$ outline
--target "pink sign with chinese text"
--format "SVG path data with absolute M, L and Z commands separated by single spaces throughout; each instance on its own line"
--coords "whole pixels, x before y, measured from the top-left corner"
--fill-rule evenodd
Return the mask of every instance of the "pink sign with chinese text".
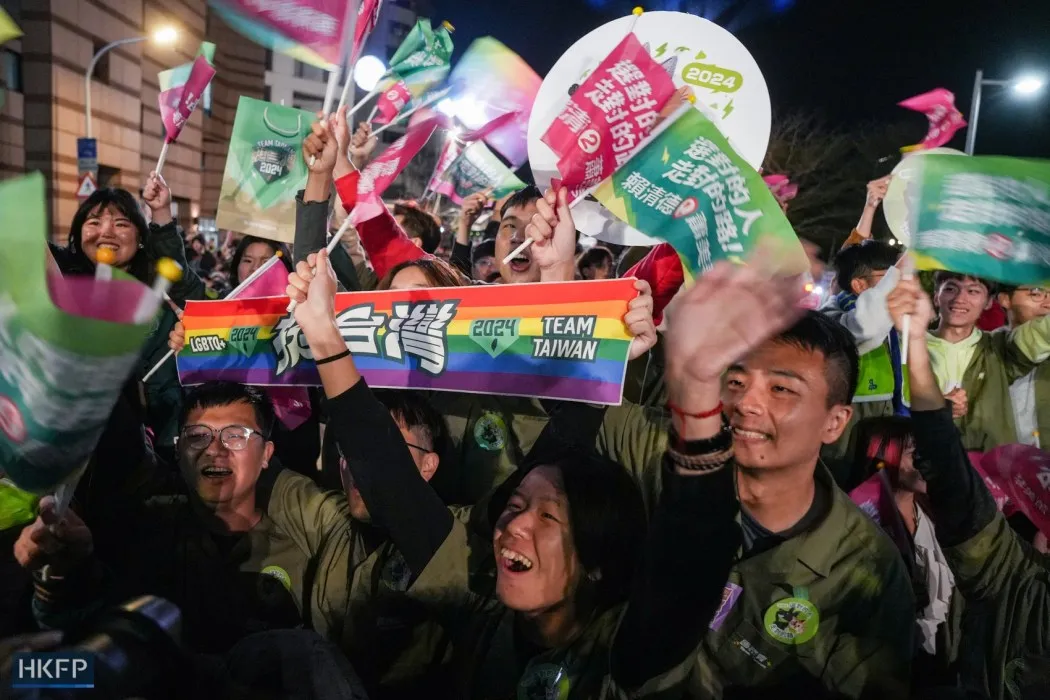
M 1050 453 L 1033 446 L 1017 444 L 1002 445 L 987 452 L 980 459 L 980 466 L 985 474 L 998 484 L 1007 495 L 1010 502 L 1019 510 L 1045 535 L 1050 536 Z
M 422 122 L 410 125 L 405 134 L 374 160 L 362 171 L 358 186 L 358 196 L 362 197 L 373 194 L 379 196 L 389 187 L 412 158 L 416 156 L 445 118 L 444 115 L 436 115 Z
M 376 116 L 371 120 L 377 124 L 388 124 L 405 107 L 412 98 L 411 92 L 403 81 L 399 81 L 380 95 L 376 105 Z
M 921 94 L 898 103 L 902 107 L 925 114 L 929 121 L 929 129 L 927 135 L 918 146 L 924 149 L 929 149 L 941 147 L 950 141 L 958 130 L 968 125 L 961 113 L 955 106 L 955 97 L 953 93 L 943 88 L 937 88 L 926 93 Z
M 571 96 L 564 108 L 541 139 L 557 154 L 561 183 L 575 194 L 595 186 L 609 176 L 632 156 L 634 151 L 656 124 L 660 111 L 676 91 L 671 77 L 651 56 L 632 32 L 605 58 Z
M 165 129 L 167 141 L 175 141 L 201 99 L 206 89 L 216 72 L 204 56 L 198 55 L 195 60 L 185 83 L 160 93 L 158 99 L 160 112 Z
M 360 54 L 368 37 L 372 32 L 377 24 L 382 5 L 382 0 L 361 0 L 358 7 L 354 35 L 354 39 L 350 62 L 352 66 Z

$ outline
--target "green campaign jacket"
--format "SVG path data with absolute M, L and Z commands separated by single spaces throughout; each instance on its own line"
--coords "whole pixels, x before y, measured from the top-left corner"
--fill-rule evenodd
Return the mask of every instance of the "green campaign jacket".
M 743 589 L 725 616 L 718 628 L 711 630 L 697 652 L 697 666 L 690 679 L 691 697 L 704 700 L 720 697 L 726 687 L 775 685 L 788 679 L 809 676 L 826 688 L 850 698 L 905 697 L 909 686 L 915 614 L 914 596 L 904 563 L 889 538 L 833 484 L 829 473 L 819 464 L 815 475 L 833 494 L 831 510 L 814 530 L 788 540 L 773 549 L 736 562 L 727 585 L 727 602 L 734 587 Z M 630 470 L 638 481 L 650 514 L 661 490 L 660 460 L 667 443 L 667 412 L 660 408 L 625 405 L 609 408 L 597 439 L 601 451 Z M 816 635 L 802 644 L 782 643 L 766 632 L 766 615 L 778 601 L 792 598 L 795 588 L 808 588 L 808 599 L 820 614 Z
M 964 375 L 962 387 L 967 393 L 968 413 L 955 421 L 967 450 L 987 451 L 999 445 L 1018 442 L 1009 389 L 1011 384 L 1037 367 L 1038 363 L 1029 358 L 1039 359 L 1050 351 L 1050 317 L 1025 324 L 1012 332 L 1004 329 L 982 335 Z M 1042 386 L 1042 402 L 1038 415 L 1041 433 L 1046 433 L 1042 426 L 1050 420 L 1050 410 L 1046 406 L 1050 377 L 1044 369 L 1036 383 Z M 1041 395 L 1037 387 L 1037 400 Z
M 970 656 L 971 666 L 963 670 L 964 678 L 970 679 L 994 700 L 1012 700 L 1020 697 L 1019 691 L 1026 683 L 1026 675 L 1033 670 L 1029 661 L 1036 659 L 1050 660 L 1050 558 L 1037 552 L 1012 531 L 1002 513 L 997 513 L 991 522 L 976 535 L 965 542 L 945 549 L 945 554 L 956 578 L 956 584 L 966 597 L 968 606 L 980 606 L 984 613 L 983 653 Z

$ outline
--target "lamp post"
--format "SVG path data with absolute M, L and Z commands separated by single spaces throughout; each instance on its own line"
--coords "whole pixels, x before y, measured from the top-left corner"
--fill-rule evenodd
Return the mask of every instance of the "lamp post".
M 151 38 L 160 45 L 173 44 L 177 36 L 176 30 L 171 27 L 165 27 L 156 31 L 152 37 L 142 36 L 132 37 L 111 42 L 95 53 L 85 72 L 85 120 L 86 138 L 92 138 L 91 108 L 91 80 L 95 67 L 102 56 L 115 47 L 145 41 Z
M 993 80 L 984 78 L 983 70 L 976 70 L 975 79 L 970 111 L 965 148 L 966 154 L 973 155 L 976 137 L 983 86 L 997 86 L 1001 87 L 1012 86 L 1015 92 L 1022 95 L 1029 95 L 1037 93 L 1043 88 L 1045 81 L 1039 76 L 1026 76 L 1012 80 Z

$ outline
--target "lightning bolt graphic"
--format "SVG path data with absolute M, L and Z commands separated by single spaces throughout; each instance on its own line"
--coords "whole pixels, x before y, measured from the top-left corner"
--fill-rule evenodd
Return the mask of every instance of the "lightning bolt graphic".
M 666 146 L 665 146 L 662 157 L 662 162 L 666 165 L 669 161 L 670 155 Z

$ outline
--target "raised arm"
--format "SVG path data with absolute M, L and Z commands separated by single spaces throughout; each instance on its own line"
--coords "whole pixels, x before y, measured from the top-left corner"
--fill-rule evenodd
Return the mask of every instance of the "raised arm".
M 674 682 L 674 668 L 690 661 L 720 603 L 741 536 L 735 517 L 738 507 L 732 471 L 732 437 L 722 410 L 722 375 L 732 363 L 792 323 L 799 316 L 802 291 L 800 279 L 771 277 L 760 261 L 739 269 L 728 263 L 719 263 L 686 292 L 674 309 L 666 336 L 669 404 L 672 414 L 672 429 L 664 459 L 663 489 L 654 515 L 641 568 L 614 643 L 611 668 L 617 684 L 637 694 L 666 690 L 666 684 Z M 749 318 L 749 324 L 738 324 L 740 318 Z
M 372 394 L 360 374 L 336 324 L 334 310 L 335 278 L 326 253 L 324 249 L 298 265 L 296 272 L 289 276 L 288 295 L 298 303 L 294 318 L 303 331 L 316 362 L 327 397 L 330 418 L 327 429 L 332 430 L 375 524 L 387 532 L 413 572 L 421 573 L 452 530 L 452 517 L 440 499 L 418 472 L 399 429 L 387 410 Z
M 171 198 L 170 191 L 163 179 L 152 171 L 143 188 L 143 199 L 151 210 L 152 218 L 149 228 L 149 235 L 144 242 L 149 259 L 154 262 L 166 257 L 171 259 L 181 266 L 183 275 L 179 280 L 173 283 L 167 293 L 170 298 L 179 302 L 204 299 L 206 290 L 204 283 L 196 273 L 190 269 L 185 252 L 185 242 L 183 232 L 171 214 Z

